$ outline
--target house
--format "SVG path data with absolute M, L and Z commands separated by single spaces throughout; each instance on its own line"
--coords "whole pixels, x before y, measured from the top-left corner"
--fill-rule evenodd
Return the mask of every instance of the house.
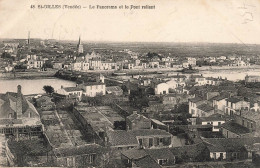
M 119 96 L 123 95 L 123 91 L 120 86 L 108 86 L 110 87 L 106 87 L 106 94 L 111 94 Z
M 105 154 L 105 150 L 102 146 L 95 144 L 89 144 L 87 145 L 76 146 L 70 147 L 65 147 L 54 149 L 54 157 L 53 155 L 55 165 L 59 167 L 98 167 L 102 166 L 102 159 L 104 152 Z
M 155 168 L 171 166 L 175 164 L 175 157 L 171 151 L 167 148 L 162 148 L 164 149 L 133 149 L 121 152 L 121 159 L 123 163 L 126 167 L 144 167 L 142 168 L 148 167 L 146 168 L 151 167 Z
M 108 131 L 107 134 L 107 146 L 112 147 L 110 148 L 115 148 L 119 150 L 127 150 L 133 148 L 138 148 L 139 146 L 138 142 L 136 138 L 133 133 L 122 130 L 116 130 L 112 131 Z
M 194 117 L 198 117 L 199 115 L 197 107 L 201 105 L 206 103 L 207 101 L 201 98 L 197 97 L 194 98 L 189 100 L 189 114 L 191 114 L 193 118 Z
M 63 63 L 61 62 L 54 62 L 53 65 L 53 69 L 59 69 L 57 70 L 63 69 Z
M 170 147 L 174 144 L 173 139 L 173 135 L 163 130 L 157 129 L 140 129 L 136 130 L 130 130 L 129 132 L 131 133 L 137 138 L 139 146 L 140 147 L 145 149 L 150 148 L 161 148 Z
M 27 100 L 26 99 L 22 93 L 22 88 L 19 84 L 17 87 L 17 93 L 11 92 L 7 92 L 4 94 L 0 94 L 0 133 L 2 134 L 9 135 L 13 135 L 17 141 L 21 138 L 28 138 L 28 139 L 34 136 L 38 136 L 43 133 L 42 132 L 43 130 L 42 125 L 38 111 L 35 109 L 34 105 Z
M 102 82 L 87 82 L 85 83 L 79 84 L 78 88 L 82 89 L 83 91 L 83 93 L 85 96 L 94 97 L 101 95 L 105 95 L 106 93 L 106 85 Z
M 159 81 L 160 82 L 152 82 L 152 86 L 154 89 L 154 91 L 156 95 L 167 94 L 169 93 L 169 87 L 167 83 Z
M 219 95 L 219 96 L 214 97 L 210 100 L 213 102 L 213 107 L 218 110 L 222 111 L 224 113 L 225 112 L 226 100 L 227 96 L 223 95 Z
M 197 116 L 200 117 L 207 117 L 215 113 L 215 111 L 213 107 L 207 104 L 202 104 L 198 106 L 197 107 Z
M 196 84 L 196 86 L 202 86 L 207 84 L 207 79 L 201 75 L 191 75 L 190 77 L 190 81 L 197 83 Z
M 61 86 L 61 88 L 56 91 L 56 94 L 64 96 L 66 98 L 76 98 L 77 100 L 81 100 L 82 98 L 83 91 L 82 88 L 76 87 L 65 87 Z
M 134 112 L 134 113 L 127 117 L 126 118 L 126 124 L 127 130 L 131 130 L 144 129 L 151 129 L 151 119 L 148 118 L 140 114 L 137 114 L 137 112 Z
M 156 61 L 154 60 L 149 62 L 149 67 L 152 68 L 159 68 L 159 61 Z
M 233 114 L 237 112 L 235 111 L 244 110 L 249 110 L 250 108 L 250 103 L 244 100 L 242 99 L 244 98 L 238 97 L 231 97 L 227 99 L 226 100 L 225 113 L 229 115 L 233 115 Z
M 172 152 L 176 159 L 176 163 L 185 162 L 201 162 L 205 161 L 209 159 L 209 152 L 205 144 L 201 142 L 199 143 L 198 143 L 190 145 L 185 145 L 183 146 L 170 148 L 171 152 Z
M 241 160 L 252 159 L 252 151 L 249 147 L 260 142 L 260 138 L 258 137 L 251 138 L 247 137 L 243 138 L 209 138 L 203 139 L 203 143 L 206 145 L 210 153 L 210 158 L 213 160 L 226 160 L 230 161 L 237 160 Z
M 196 66 L 196 59 L 197 58 L 189 57 L 187 59 L 188 64 L 192 66 Z
M 226 122 L 226 119 L 220 114 L 214 114 L 212 115 L 211 115 L 207 117 L 203 117 L 197 118 L 197 124 L 206 125 L 211 125 L 213 126 L 212 129 L 213 132 L 219 132 L 220 130 L 220 126 Z
M 240 114 L 234 114 L 234 121 L 244 127 L 248 128 L 250 132 L 253 132 L 254 134 L 254 136 L 259 136 L 260 124 L 259 126 L 260 120 L 260 116 L 259 112 L 251 111 L 241 111 Z
M 250 76 L 252 75 L 248 76 L 248 74 L 245 78 L 245 83 L 255 83 L 260 82 L 260 76 Z
M 36 68 L 36 69 L 41 68 L 43 67 L 44 61 L 41 56 L 31 55 L 27 55 L 27 58 L 26 58 L 28 62 L 27 65 L 27 69 Z
M 235 138 L 248 137 L 252 137 L 253 135 L 248 128 L 245 127 L 233 121 L 229 121 L 221 125 L 221 131 L 224 137 L 229 138 Z

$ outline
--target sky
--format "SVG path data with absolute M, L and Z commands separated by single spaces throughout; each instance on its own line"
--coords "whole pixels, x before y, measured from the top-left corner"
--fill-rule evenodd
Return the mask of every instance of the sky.
M 0 38 L 27 38 L 29 30 L 31 38 L 70 40 L 77 40 L 80 34 L 82 41 L 104 41 L 127 42 L 199 42 L 222 43 L 231 43 L 260 44 L 260 1 L 254 0 L 152 0 L 55 0 L 0 0 Z M 95 6 L 100 5 L 106 6 L 109 5 L 130 5 L 151 5 L 155 5 L 155 9 L 137 9 L 133 10 L 127 9 L 88 9 L 89 5 Z M 81 5 L 82 9 L 38 9 L 36 5 Z M 31 5 L 35 5 L 37 8 L 31 9 Z

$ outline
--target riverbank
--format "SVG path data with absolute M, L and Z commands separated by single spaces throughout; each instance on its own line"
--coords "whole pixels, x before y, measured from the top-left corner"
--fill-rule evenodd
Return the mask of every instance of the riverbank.
M 51 69 L 47 71 L 40 71 L 32 70 L 24 72 L 16 72 L 15 74 L 11 72 L 9 73 L 4 72 L 0 73 L 0 79 L 9 79 L 7 80 L 16 79 L 44 79 L 55 78 L 55 74 L 58 70 Z M 243 66 L 245 67 L 237 66 L 211 66 L 195 67 L 195 69 L 200 70 L 196 73 L 203 74 L 203 72 L 220 72 L 220 71 L 225 73 L 225 71 L 230 72 L 234 70 L 235 71 L 241 71 L 245 72 L 249 70 L 251 71 L 254 70 L 260 70 L 260 65 L 254 65 L 250 66 Z M 127 74 L 126 75 L 126 76 L 139 75 L 159 74 L 172 73 L 178 73 L 178 71 L 182 70 L 182 68 L 178 68 L 174 67 L 176 68 L 170 68 L 140 69 L 124 69 L 119 71 Z M 112 70 L 90 70 L 86 72 L 77 72 L 75 73 L 84 74 L 89 73 L 98 74 L 100 73 L 106 76 L 114 75 L 113 74 L 113 73 L 118 71 Z
M 51 78 L 50 79 L 55 77 L 56 70 L 52 70 L 48 71 L 32 71 L 20 72 L 16 72 L 15 74 L 11 72 L 4 72 L 0 73 L 0 79 L 3 80 L 25 79 L 47 79 Z

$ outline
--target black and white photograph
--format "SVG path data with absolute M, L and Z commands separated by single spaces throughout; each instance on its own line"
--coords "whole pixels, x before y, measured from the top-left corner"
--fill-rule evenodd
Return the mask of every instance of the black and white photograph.
M 260 167 L 260 1 L 256 0 L 0 0 L 0 167 L 65 167 L 88 168 L 254 168 Z

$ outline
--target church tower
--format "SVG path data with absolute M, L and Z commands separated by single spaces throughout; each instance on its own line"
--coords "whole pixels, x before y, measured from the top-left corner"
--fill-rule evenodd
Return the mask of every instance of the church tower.
M 30 30 L 28 33 L 27 45 L 30 45 Z
M 79 39 L 77 47 L 77 51 L 78 55 L 82 53 L 83 53 L 83 45 L 82 45 L 80 36 L 79 35 Z

